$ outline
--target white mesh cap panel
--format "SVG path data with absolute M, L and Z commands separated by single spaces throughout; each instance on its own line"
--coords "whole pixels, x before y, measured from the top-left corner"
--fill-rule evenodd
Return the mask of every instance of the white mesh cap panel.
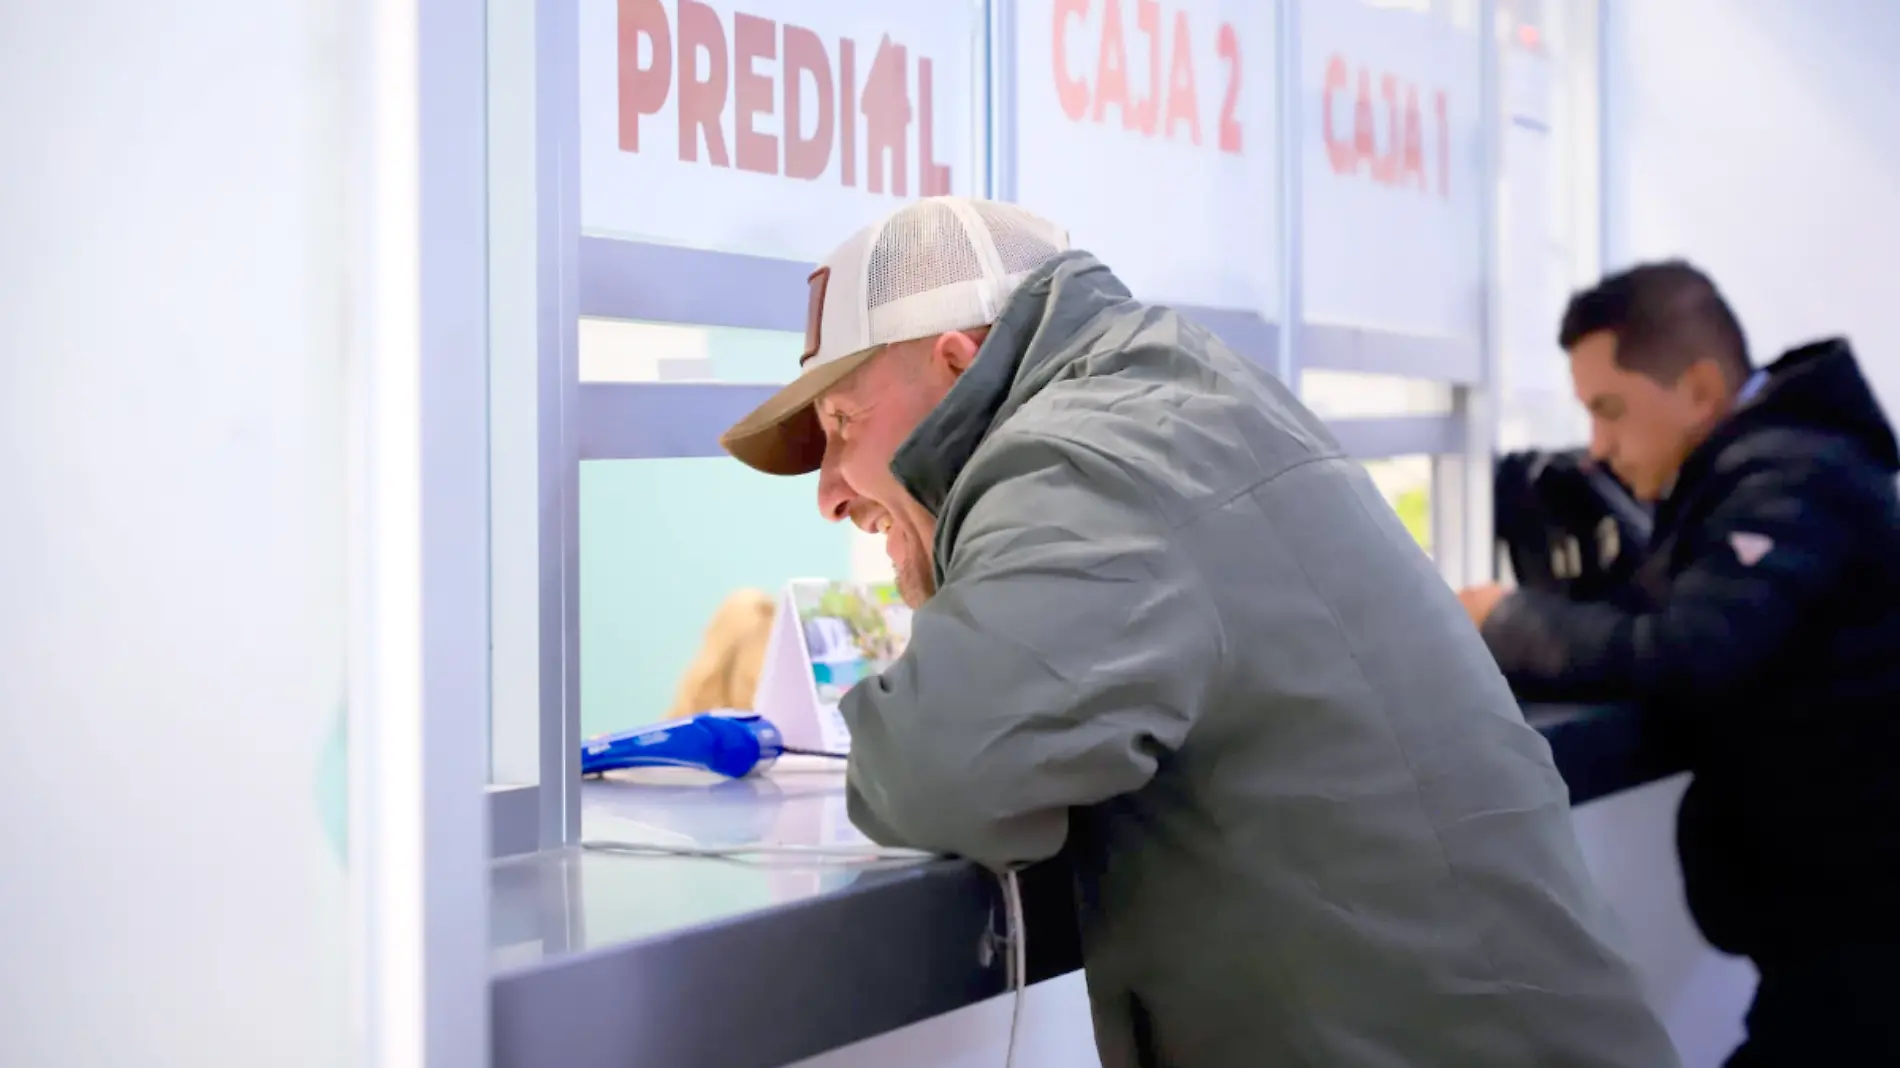
M 867 274 L 867 308 L 874 310 L 895 300 L 912 297 L 955 283 L 979 281 L 985 275 L 980 258 L 959 215 L 944 202 L 921 201 L 892 215 L 871 249 Z
M 1034 270 L 1067 248 L 1066 236 L 1049 223 L 1013 205 L 997 202 L 977 201 L 969 205 L 983 223 L 995 245 L 1004 270 L 1011 275 L 1020 275 Z
M 874 346 L 990 325 L 1023 276 L 1068 247 L 1066 232 L 1015 206 L 956 197 L 936 197 L 915 202 L 890 215 L 870 239 L 863 273 L 865 342 Z
M 836 248 L 808 277 L 805 344 L 798 350 L 801 374 L 721 436 L 721 443 L 734 456 L 759 471 L 783 475 L 807 473 L 821 468 L 825 443 L 812 406 L 882 346 L 992 325 L 1027 276 L 1069 248 L 1066 232 L 1018 207 L 946 195 L 912 202 L 859 230 Z

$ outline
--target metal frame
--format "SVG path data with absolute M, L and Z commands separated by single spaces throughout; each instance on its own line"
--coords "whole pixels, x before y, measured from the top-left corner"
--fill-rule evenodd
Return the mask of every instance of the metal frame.
M 716 432 L 760 402 L 774 387 L 755 383 L 579 383 L 575 353 L 581 316 L 796 332 L 804 327 L 807 263 L 580 235 L 577 0 L 537 0 L 537 146 L 540 218 L 541 614 L 542 846 L 573 842 L 578 834 L 578 469 L 580 461 L 718 456 Z M 1483 4 L 1480 29 L 1485 125 L 1483 216 L 1485 319 L 1478 340 L 1465 342 L 1303 322 L 1301 189 L 1303 172 L 1300 0 L 1281 0 L 1278 19 L 1280 187 L 1275 208 L 1280 217 L 1281 323 L 1298 324 L 1288 331 L 1251 310 L 1183 308 L 1296 388 L 1301 368 L 1384 374 L 1447 383 L 1455 388 L 1452 414 L 1333 421 L 1332 427 L 1349 454 L 1364 459 L 1413 455 L 1434 456 L 1434 540 L 1448 580 L 1470 581 L 1489 576 L 1489 451 L 1494 434 L 1486 393 L 1496 362 L 1495 56 L 1493 0 Z M 971 0 L 980 11 L 986 139 L 982 191 L 1003 200 L 1015 195 L 1015 0 Z
M 424 1065 L 440 1068 L 487 1062 L 488 991 L 481 978 L 488 961 L 487 896 L 471 891 L 486 879 L 487 812 L 479 790 L 488 777 L 486 721 L 489 707 L 489 486 L 484 458 L 488 442 L 488 319 L 468 313 L 487 299 L 487 200 L 486 17 L 483 7 L 449 0 L 418 0 L 419 267 L 421 444 L 422 750 L 424 893 Z
M 1016 0 L 984 0 L 986 46 L 983 50 L 986 65 L 985 128 L 988 159 L 985 194 L 994 199 L 1013 201 L 1017 198 L 1017 115 L 1013 103 L 1016 98 Z
M 1432 510 L 1433 542 L 1440 568 L 1450 582 L 1460 586 L 1490 582 L 1496 578 L 1498 556 L 1493 528 L 1493 491 L 1491 475 L 1497 434 L 1496 389 L 1503 336 L 1500 294 L 1501 233 L 1498 225 L 1501 152 L 1500 129 L 1505 117 L 1501 103 L 1496 0 L 1481 0 L 1478 30 L 1480 49 L 1480 105 L 1482 146 L 1480 172 L 1480 228 L 1483 305 L 1480 341 L 1474 350 L 1479 362 L 1472 380 L 1454 389 L 1454 415 L 1463 430 L 1462 447 L 1434 459 Z
M 1612 264 L 1620 264 L 1626 257 L 1625 250 L 1618 246 L 1612 223 L 1614 216 L 1612 201 L 1617 188 L 1612 176 L 1612 146 L 1608 132 L 1622 105 L 1614 89 L 1618 84 L 1612 65 L 1615 60 L 1607 46 L 1614 33 L 1612 0 L 1590 0 L 1593 6 L 1593 45 L 1595 56 L 1595 94 L 1592 98 L 1594 109 L 1596 166 L 1595 171 L 1595 270 L 1593 275 Z
M 494 857 L 558 847 L 578 840 L 580 825 L 578 653 L 578 469 L 579 181 L 578 5 L 575 0 L 521 0 L 520 19 L 494 32 L 531 38 L 531 137 L 531 222 L 507 214 L 516 204 L 490 204 L 498 232 L 497 273 L 512 265 L 518 229 L 531 231 L 532 273 L 499 279 L 488 295 L 492 310 L 521 297 L 531 307 L 535 373 L 519 381 L 498 361 L 493 372 L 505 381 L 489 399 L 492 410 L 509 414 L 509 429 L 532 427 L 533 472 L 524 477 L 498 476 L 492 484 L 503 511 L 490 518 L 497 523 L 531 517 L 534 566 L 531 592 L 498 582 L 494 592 L 495 612 L 532 609 L 533 627 L 521 635 L 496 628 L 497 696 L 510 702 L 491 709 L 491 734 L 505 734 L 509 751 L 491 753 L 490 848 Z M 495 727 L 496 716 L 514 716 L 522 700 L 533 705 L 533 730 Z M 515 126 L 498 132 L 497 159 L 520 150 Z M 533 797 L 533 822 L 523 826 L 524 797 Z M 491 447 L 505 451 L 525 446 L 512 438 Z M 519 408 L 530 403 L 533 417 L 512 418 Z M 520 669 L 515 653 L 533 666 Z
M 579 302 L 579 36 L 577 0 L 536 0 L 536 144 L 539 221 L 538 336 L 539 340 L 540 622 L 541 796 L 540 844 L 546 848 L 577 842 L 580 831 L 579 561 L 578 344 Z
M 539 347 L 540 209 L 537 194 L 535 0 L 485 0 L 489 15 L 487 116 L 489 137 L 488 317 L 490 328 L 489 376 L 490 596 L 490 838 L 498 855 L 540 848 L 539 803 L 543 721 L 540 696 L 542 491 L 538 385 L 542 372 Z M 522 806 L 529 808 L 526 826 L 521 821 Z
M 1327 425 L 1348 456 L 1363 460 L 1425 455 L 1440 456 L 1462 452 L 1468 444 L 1467 429 L 1458 418 L 1439 415 L 1416 415 L 1389 417 L 1338 419 L 1329 421 Z
M 1582 169 L 1591 176 L 1588 195 L 1582 199 L 1585 218 L 1579 221 L 1572 257 L 1573 281 L 1582 282 L 1597 279 L 1612 256 L 1621 261 L 1622 249 L 1612 249 L 1607 198 L 1612 187 L 1610 179 L 1610 154 L 1608 146 L 1610 75 L 1607 43 L 1610 0 L 1573 0 L 1569 47 L 1573 54 L 1585 41 L 1594 61 L 1586 66 L 1567 65 L 1571 81 L 1567 87 L 1574 108 L 1587 108 L 1586 112 L 1572 111 L 1572 122 L 1588 131 L 1580 137 L 1594 155 L 1593 166 Z
M 815 265 L 803 262 L 588 236 L 580 237 L 578 260 L 579 313 L 580 317 L 780 331 L 797 334 L 805 328 L 806 298 L 799 295 Z M 1217 333 L 1239 352 L 1264 362 L 1278 345 L 1279 328 L 1255 311 L 1176 304 L 1177 309 Z
M 1304 320 L 1303 247 L 1303 94 L 1301 62 L 1300 0 L 1278 0 L 1275 43 L 1277 70 L 1276 101 L 1279 186 L 1277 193 L 1280 297 L 1279 319 L 1282 324 L 1301 324 Z M 1297 325 L 1285 333 L 1274 364 L 1281 380 L 1298 396 L 1301 386 L 1301 359 L 1307 346 L 1302 330 Z
M 360 943 L 355 976 L 365 1008 L 361 1054 L 370 1066 L 448 1068 L 487 1063 L 489 1006 L 485 818 L 488 609 L 487 478 L 481 458 L 487 452 L 487 319 L 468 310 L 486 306 L 486 21 L 481 7 L 438 0 L 390 0 L 352 7 L 351 39 L 364 45 L 350 103 L 364 153 L 352 162 L 350 262 L 361 266 L 350 293 L 353 329 L 351 481 L 351 865 Z
M 541 794 L 539 785 L 490 784 L 487 789 L 489 855 L 492 859 L 536 852 L 541 848 L 540 822 Z
M 1404 334 L 1322 323 L 1303 323 L 1298 330 L 1300 365 L 1305 369 L 1385 375 L 1424 381 L 1462 385 L 1481 385 L 1486 381 L 1484 351 L 1482 341 Z

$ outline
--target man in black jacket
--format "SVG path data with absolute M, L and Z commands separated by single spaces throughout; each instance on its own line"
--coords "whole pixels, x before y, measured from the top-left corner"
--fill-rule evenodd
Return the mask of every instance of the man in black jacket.
M 1900 1065 L 1900 512 L 1894 484 L 1900 461 L 1894 434 L 1843 339 L 1807 344 L 1760 370 L 1751 366 L 1740 325 L 1709 279 L 1685 263 L 1668 261 L 1615 275 L 1572 299 L 1560 332 L 1579 398 L 1592 415 L 1591 455 L 1657 508 L 1648 558 L 1637 576 L 1637 610 L 1494 587 L 1466 590 L 1462 598 L 1514 688 L 1533 700 L 1638 700 L 1656 733 L 1683 756 L 1695 776 L 1678 815 L 1678 843 L 1690 909 L 1712 945 L 1753 959 L 1761 975 L 1743 1044 L 1728 1065 Z

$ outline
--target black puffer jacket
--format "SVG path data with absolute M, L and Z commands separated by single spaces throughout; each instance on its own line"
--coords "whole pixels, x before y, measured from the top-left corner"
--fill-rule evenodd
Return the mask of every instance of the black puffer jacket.
M 1900 939 L 1900 512 L 1894 484 L 1900 460 L 1893 431 L 1843 340 L 1797 348 L 1770 367 L 1766 385 L 1688 458 L 1669 497 L 1659 505 L 1649 555 L 1637 579 L 1648 605 L 1636 612 L 1521 591 L 1508 596 L 1486 623 L 1484 635 L 1514 687 L 1526 698 L 1641 701 L 1654 725 L 1683 756 L 1695 777 L 1679 813 L 1678 838 L 1691 910 L 1706 937 L 1719 948 L 1753 956 L 1851 941 Z

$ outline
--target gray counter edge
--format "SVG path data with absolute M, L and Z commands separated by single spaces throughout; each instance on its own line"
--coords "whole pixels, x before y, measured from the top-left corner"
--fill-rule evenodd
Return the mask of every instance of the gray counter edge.
M 984 949 L 998 924 L 1000 893 L 993 877 L 968 862 L 944 860 L 895 871 L 868 873 L 845 890 L 724 921 L 521 966 L 497 974 L 490 994 L 494 1068 L 775 1068 L 986 1000 L 1005 991 L 1003 964 Z M 1533 707 L 1525 718 L 1545 735 L 1576 804 L 1645 784 L 1677 769 L 1650 755 L 1639 739 L 1637 714 L 1626 707 Z M 1064 872 L 1047 864 L 1025 883 L 1031 982 L 1059 975 L 1081 966 Z

